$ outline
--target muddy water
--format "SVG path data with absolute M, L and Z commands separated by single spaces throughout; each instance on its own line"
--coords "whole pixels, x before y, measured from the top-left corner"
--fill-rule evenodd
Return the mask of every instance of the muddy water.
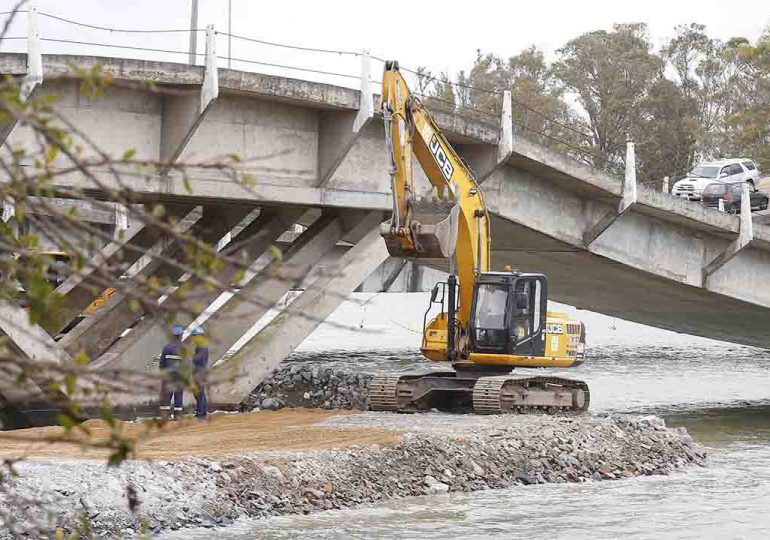
M 309 538 L 576 538 L 770 538 L 770 353 L 667 333 L 584 313 L 592 345 L 590 361 L 570 373 L 588 381 L 592 391 L 592 412 L 652 413 L 664 416 L 669 424 L 686 426 L 695 438 L 710 449 L 710 465 L 701 469 L 692 468 L 668 476 L 586 484 L 530 486 L 518 489 L 406 499 L 349 510 L 258 520 L 245 520 L 215 532 L 219 537 L 280 539 Z M 413 353 L 418 339 L 413 334 L 420 321 L 397 315 L 402 312 L 391 299 L 349 302 L 292 357 L 293 362 L 338 362 L 362 369 L 405 369 L 424 362 Z M 174 533 L 165 538 L 210 538 L 213 531 L 202 529 Z M 388 350 L 372 350 L 372 334 L 393 346 Z

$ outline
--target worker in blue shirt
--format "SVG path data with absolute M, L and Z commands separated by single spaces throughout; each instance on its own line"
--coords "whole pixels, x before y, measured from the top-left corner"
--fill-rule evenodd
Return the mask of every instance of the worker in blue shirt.
M 183 412 L 183 392 L 184 388 L 183 365 L 184 355 L 182 339 L 184 331 L 183 327 L 179 325 L 174 325 L 171 331 L 173 339 L 163 347 L 159 360 L 159 365 L 162 376 L 160 403 L 160 414 L 162 419 L 180 419 Z
M 193 363 L 193 379 L 195 386 L 194 394 L 196 400 L 195 417 L 201 419 L 207 418 L 206 381 L 209 358 L 209 350 L 207 346 L 204 329 L 200 326 L 195 326 L 191 333 L 194 346 Z

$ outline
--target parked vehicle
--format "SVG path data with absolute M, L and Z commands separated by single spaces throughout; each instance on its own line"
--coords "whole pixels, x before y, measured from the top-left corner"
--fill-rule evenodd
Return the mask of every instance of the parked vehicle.
M 748 182 L 754 186 L 759 178 L 760 174 L 754 162 L 749 159 L 741 158 L 739 159 L 731 159 L 709 162 L 702 162 L 689 173 L 686 178 L 678 181 L 673 185 L 672 194 L 690 200 L 700 200 L 704 189 L 708 185 L 715 182 L 734 183 Z
M 740 213 L 742 194 L 742 182 L 730 184 L 716 182 L 710 184 L 705 187 L 702 193 L 701 200 L 702 204 L 711 207 L 718 207 L 720 199 L 723 199 L 725 211 L 731 213 Z M 750 198 L 752 210 L 767 210 L 769 198 L 768 195 L 760 191 L 750 183 Z

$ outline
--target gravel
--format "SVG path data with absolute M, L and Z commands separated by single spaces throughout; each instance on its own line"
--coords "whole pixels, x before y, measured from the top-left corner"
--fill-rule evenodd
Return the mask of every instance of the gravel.
M 244 403 L 244 410 L 263 409 L 274 410 L 285 407 L 303 407 L 333 409 L 354 409 L 365 410 L 369 408 L 369 384 L 373 374 L 328 365 L 309 363 L 289 363 L 280 365 L 274 373 L 254 390 Z
M 343 508 L 390 498 L 503 488 L 523 489 L 531 484 L 612 480 L 644 475 L 662 475 L 689 464 L 703 465 L 707 456 L 683 428 L 671 429 L 658 417 L 509 415 L 489 417 L 435 413 L 412 415 L 366 412 L 334 417 L 324 423 L 331 427 L 383 427 L 404 432 L 401 442 L 391 446 L 355 446 L 337 450 L 241 455 L 225 459 L 191 458 L 176 462 L 129 462 L 117 468 L 107 468 L 103 463 L 79 461 L 25 462 L 17 466 L 21 475 L 9 481 L 6 493 L 0 493 L 0 506 L 18 527 L 17 531 L 49 537 L 56 526 L 71 532 L 84 520 L 98 537 L 130 536 L 144 530 L 152 532 L 195 526 L 214 527 L 228 524 L 240 517 L 262 517 Z M 44 505 L 10 504 L 20 497 L 39 499 Z M 139 502 L 134 511 L 129 508 L 132 490 Z

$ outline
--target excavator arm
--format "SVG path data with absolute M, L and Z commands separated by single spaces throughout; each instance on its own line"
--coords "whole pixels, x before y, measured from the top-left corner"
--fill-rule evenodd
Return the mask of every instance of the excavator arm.
M 474 286 L 478 275 L 490 269 L 490 227 L 489 216 L 482 192 L 471 171 L 455 152 L 422 103 L 409 89 L 396 62 L 387 62 L 383 76 L 381 106 L 385 127 L 385 134 L 391 161 L 389 170 L 393 199 L 393 212 L 391 220 L 383 224 L 381 231 L 392 255 L 416 259 L 450 259 L 450 274 L 456 274 L 459 279 L 459 306 L 455 317 L 463 327 L 469 322 Z M 418 197 L 413 183 L 413 158 L 416 158 L 435 191 L 431 198 Z

